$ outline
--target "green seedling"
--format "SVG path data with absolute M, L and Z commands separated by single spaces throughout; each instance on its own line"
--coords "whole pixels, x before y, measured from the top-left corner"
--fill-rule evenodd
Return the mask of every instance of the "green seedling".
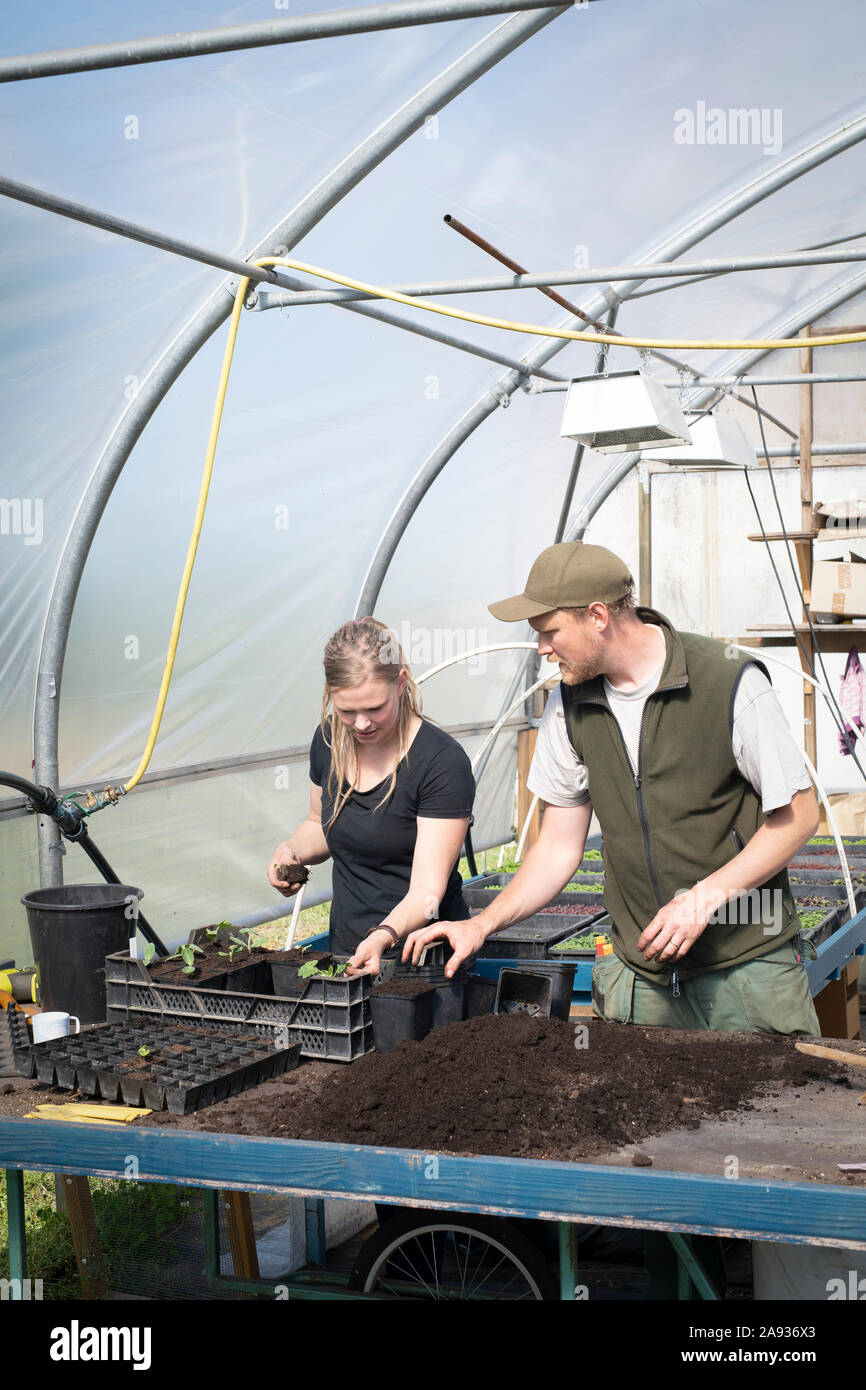
M 148 942 L 145 947 L 143 959 L 145 966 L 148 966 L 154 958 L 156 948 L 152 942 Z
M 138 1055 L 145 1059 L 151 1056 L 152 1049 L 144 1045 L 138 1049 Z
M 332 978 L 340 976 L 346 971 L 347 962 L 342 962 L 338 964 L 331 963 L 328 967 L 320 969 L 317 961 L 311 960 L 298 968 L 298 978 L 307 979 L 314 976 Z
M 227 957 L 231 963 L 238 951 L 245 949 L 251 953 L 253 949 L 264 948 L 267 944 L 266 938 L 260 934 L 255 933 L 252 929 L 247 929 L 243 936 L 233 935 L 229 938 L 230 944 L 228 952 L 219 952 L 222 957 Z
M 195 961 L 195 954 L 204 954 L 203 949 L 196 945 L 188 943 L 180 947 L 178 951 L 166 959 L 181 959 L 185 962 L 181 973 L 189 974 L 193 974 L 196 968 Z

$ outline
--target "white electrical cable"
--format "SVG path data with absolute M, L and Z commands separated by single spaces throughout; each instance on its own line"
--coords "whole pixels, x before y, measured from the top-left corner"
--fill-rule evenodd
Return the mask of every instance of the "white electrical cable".
M 804 752 L 802 754 L 806 766 L 825 807 L 829 826 L 832 832 L 838 850 L 847 892 L 849 907 L 852 917 L 856 915 L 857 910 L 850 871 L 842 840 L 830 807 L 829 799 L 817 776 L 817 772 Z M 806 673 L 790 666 L 779 658 L 770 656 L 762 649 L 748 648 L 733 642 L 725 642 L 727 646 L 755 658 L 756 651 L 760 651 L 760 659 L 770 661 L 797 678 L 805 680 L 821 693 L 832 712 L 832 706 L 828 693 L 820 682 Z
M 462 652 L 428 669 L 416 678 L 416 685 L 420 685 L 427 679 L 452 665 L 490 652 L 522 649 L 537 650 L 537 642 L 499 643 Z
M 551 680 L 551 676 L 547 675 L 541 678 L 528 688 L 521 692 L 509 708 L 499 719 L 472 760 L 472 768 L 473 772 L 484 754 L 512 713 L 531 695 L 542 686 L 546 684 Z

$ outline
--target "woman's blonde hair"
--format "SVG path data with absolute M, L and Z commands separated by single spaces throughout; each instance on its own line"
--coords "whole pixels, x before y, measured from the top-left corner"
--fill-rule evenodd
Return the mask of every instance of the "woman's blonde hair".
M 407 683 L 400 699 L 398 719 L 398 761 L 392 773 L 386 794 L 375 809 L 385 804 L 394 792 L 400 757 L 403 753 L 411 716 L 421 714 L 421 700 L 396 634 L 383 623 L 371 616 L 347 622 L 335 632 L 326 644 L 324 655 L 325 682 L 321 720 L 322 734 L 331 753 L 328 788 L 334 807 L 330 823 L 336 820 L 351 793 L 358 766 L 357 748 L 350 733 L 334 713 L 332 692 L 355 688 L 372 679 L 382 680 L 391 685 L 398 685 L 401 669 L 407 672 Z M 346 776 L 351 763 L 352 777 Z

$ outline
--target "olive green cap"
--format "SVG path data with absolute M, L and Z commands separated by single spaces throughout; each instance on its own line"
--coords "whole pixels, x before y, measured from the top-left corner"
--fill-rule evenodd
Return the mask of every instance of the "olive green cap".
M 534 562 L 523 593 L 487 606 L 496 619 L 508 622 L 525 620 L 559 608 L 585 607 L 594 602 L 614 603 L 625 595 L 632 580 L 629 570 L 617 556 L 603 547 L 577 541 L 556 544 L 543 551 Z

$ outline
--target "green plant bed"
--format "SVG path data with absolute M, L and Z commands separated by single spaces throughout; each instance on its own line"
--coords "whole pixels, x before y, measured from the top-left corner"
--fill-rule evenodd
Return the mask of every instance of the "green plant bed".
M 609 938 L 605 933 L 597 932 L 589 932 L 578 936 L 574 936 L 557 943 L 551 949 L 551 953 L 567 953 L 577 951 L 596 950 L 596 936 L 602 936 L 605 943 L 609 945 Z
M 815 927 L 827 917 L 829 911 L 820 909 L 798 913 L 802 930 L 809 930 Z

